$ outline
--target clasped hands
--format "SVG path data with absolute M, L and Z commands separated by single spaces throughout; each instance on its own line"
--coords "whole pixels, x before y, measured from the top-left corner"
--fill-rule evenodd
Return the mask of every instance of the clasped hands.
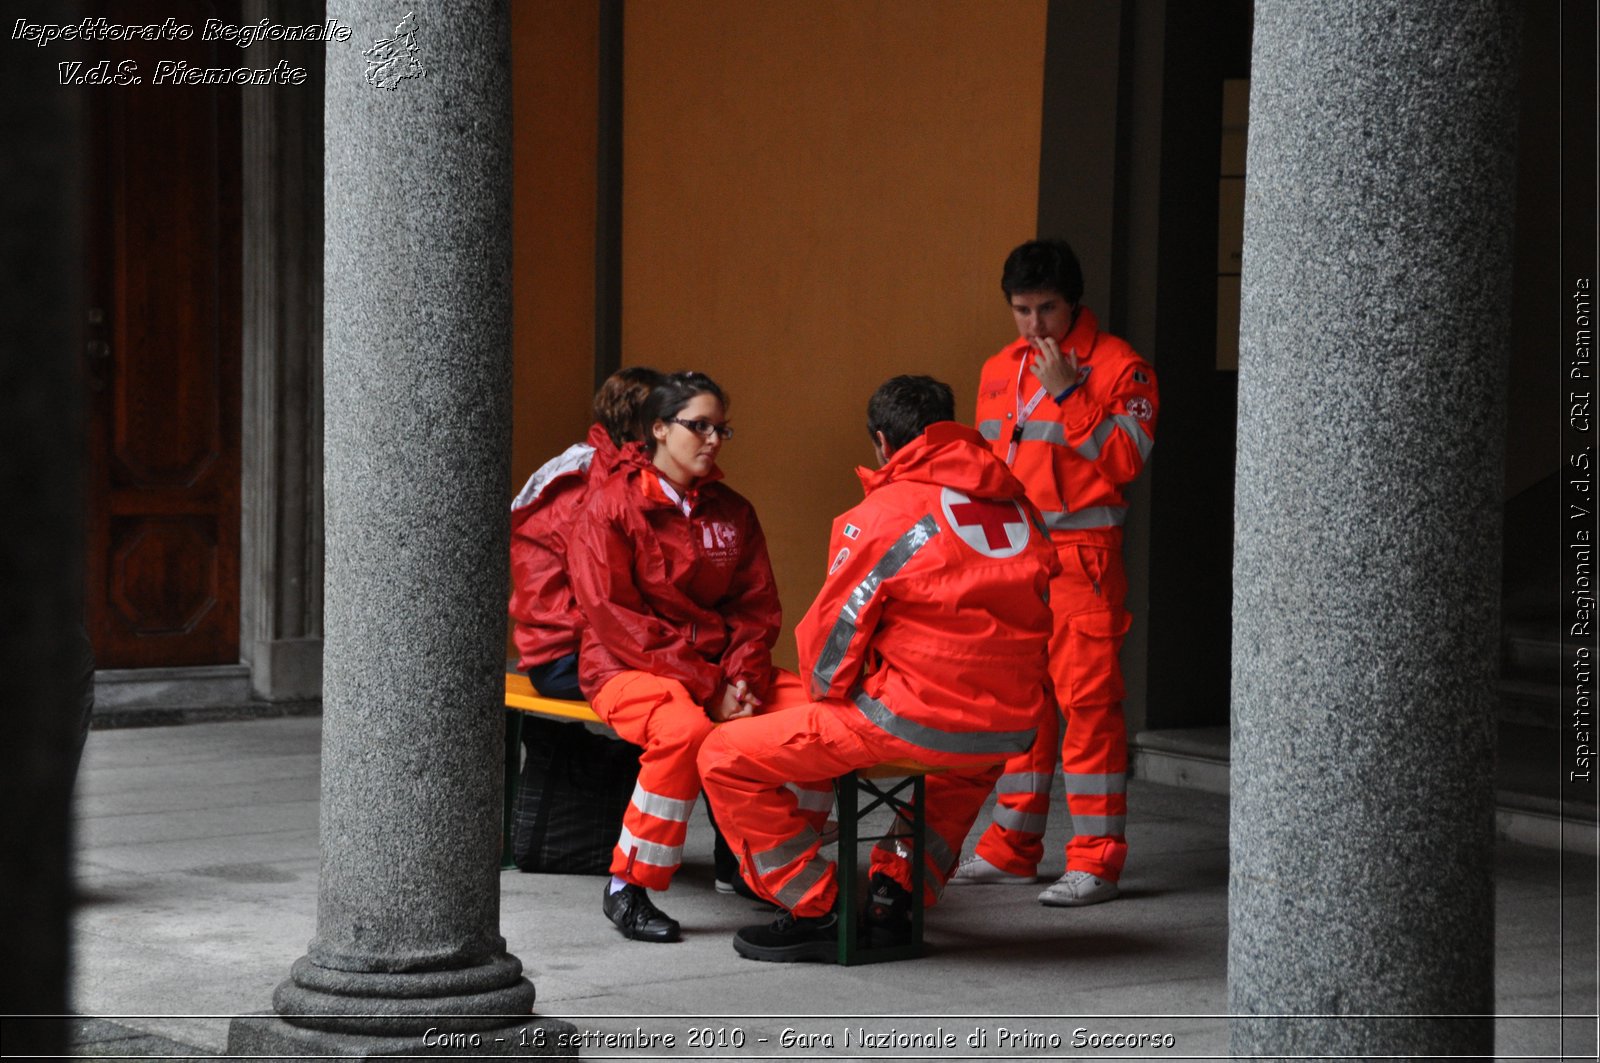
M 761 699 L 750 691 L 746 680 L 741 679 L 724 687 L 722 695 L 715 704 L 709 707 L 709 714 L 713 722 L 720 723 L 735 719 L 752 716 L 762 703 Z

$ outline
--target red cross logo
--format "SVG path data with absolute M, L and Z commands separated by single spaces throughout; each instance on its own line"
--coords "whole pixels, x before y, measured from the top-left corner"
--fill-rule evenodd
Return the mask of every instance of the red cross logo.
M 982 499 L 975 500 L 953 489 L 945 488 L 942 492 L 941 501 L 946 519 L 962 541 L 980 553 L 992 557 L 1009 557 L 1021 552 L 1028 542 L 1029 534 L 1026 517 L 1016 503 Z

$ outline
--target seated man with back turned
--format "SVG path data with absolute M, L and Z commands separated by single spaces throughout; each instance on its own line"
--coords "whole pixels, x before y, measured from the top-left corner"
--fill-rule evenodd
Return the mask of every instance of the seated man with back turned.
M 834 521 L 825 586 L 797 629 L 800 670 L 812 702 L 791 685 L 775 684 L 773 711 L 714 729 L 698 755 L 702 780 L 749 884 L 784 909 L 770 926 L 746 926 L 733 939 L 736 952 L 758 961 L 828 960 L 837 948 L 836 867 L 819 853 L 821 840 L 785 784 L 825 780 L 890 759 L 906 758 L 953 769 L 927 779 L 926 899 L 935 900 L 954 867 L 964 838 L 1001 770 L 999 760 L 1031 746 L 1036 718 L 1048 709 L 1047 644 L 1052 623 L 1046 592 L 1060 565 L 1024 488 L 974 430 L 955 423 L 951 388 L 929 377 L 901 376 L 880 386 L 868 405 L 868 430 L 881 468 L 859 471 L 868 498 Z M 912 870 L 900 844 L 887 840 L 874 849 L 865 920 L 873 944 L 890 944 L 908 937 Z

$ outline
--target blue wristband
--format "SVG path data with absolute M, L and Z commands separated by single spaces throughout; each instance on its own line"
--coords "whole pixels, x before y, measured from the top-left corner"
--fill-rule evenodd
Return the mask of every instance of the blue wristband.
M 1075 382 L 1061 393 L 1053 398 L 1058 405 L 1064 403 L 1069 396 L 1076 390 L 1079 385 Z

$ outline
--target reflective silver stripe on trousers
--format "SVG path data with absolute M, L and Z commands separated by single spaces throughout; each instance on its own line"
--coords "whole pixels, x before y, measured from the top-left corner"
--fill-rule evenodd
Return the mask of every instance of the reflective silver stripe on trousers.
M 995 824 L 1008 830 L 1037 835 L 1044 833 L 1048 821 L 1047 814 L 1026 813 L 997 803 L 994 808 L 993 819 Z
M 1100 774 L 1084 773 L 1064 773 L 1066 793 L 1072 795 L 1102 795 L 1121 794 L 1126 791 L 1126 774 L 1121 772 Z
M 792 910 L 801 901 L 804 896 L 826 872 L 831 863 L 819 854 L 775 893 L 776 899 L 786 908 Z
M 1036 772 L 1004 773 L 999 779 L 995 791 L 1000 794 L 1049 794 L 1053 779 L 1052 773 Z
M 990 419 L 978 423 L 977 430 L 986 440 L 995 441 L 999 439 L 1001 434 L 1001 424 L 999 420 Z
M 658 867 L 673 868 L 681 864 L 682 846 L 669 846 L 638 839 L 625 826 L 621 832 L 617 845 L 624 854 L 635 853 L 637 861 Z
M 634 807 L 643 813 L 657 818 L 679 822 L 688 822 L 696 801 L 670 798 L 647 791 L 641 785 L 637 784 L 630 800 Z
M 796 796 L 797 807 L 805 811 L 818 812 L 826 812 L 832 809 L 834 801 L 834 796 L 831 787 L 824 790 L 812 790 L 803 788 L 794 783 L 787 783 L 784 787 Z
M 1125 834 L 1125 815 L 1102 816 L 1074 814 L 1073 819 L 1074 836 L 1090 836 L 1095 837 L 1108 836 L 1119 837 Z
M 828 690 L 855 634 L 859 617 L 877 593 L 882 582 L 897 573 L 940 529 L 933 515 L 926 515 L 902 534 L 877 562 L 869 573 L 849 594 L 824 644 L 813 671 L 812 692 L 819 697 Z
M 1092 461 L 1098 458 L 1103 447 L 1113 431 L 1121 429 L 1140 452 L 1141 461 L 1147 459 L 1153 445 L 1153 439 L 1145 433 L 1138 420 L 1127 414 L 1115 414 L 1102 421 L 1095 429 L 1088 440 L 1074 448 L 1080 456 Z
M 1056 511 L 1044 513 L 1043 518 L 1046 527 L 1052 530 L 1072 530 L 1104 527 L 1121 526 L 1125 523 L 1126 513 L 1126 506 L 1102 506 L 1088 508 L 1072 512 Z
M 803 856 L 808 849 L 819 840 L 819 834 L 808 826 L 795 836 L 769 849 L 751 854 L 757 874 L 764 875 L 787 866 Z
M 1018 731 L 996 732 L 953 732 L 935 728 L 899 717 L 883 703 L 858 690 L 853 695 L 854 703 L 867 719 L 882 730 L 913 745 L 936 752 L 956 754 L 997 754 L 1021 752 L 1031 747 L 1036 731 L 1033 727 Z

